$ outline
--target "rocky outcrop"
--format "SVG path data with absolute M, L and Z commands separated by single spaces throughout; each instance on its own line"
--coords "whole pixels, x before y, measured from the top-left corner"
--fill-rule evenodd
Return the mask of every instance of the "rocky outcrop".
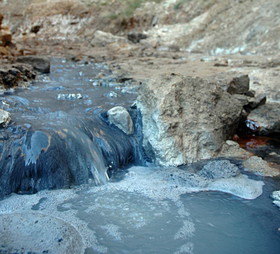
M 17 62 L 23 63 L 31 65 L 34 69 L 35 70 L 39 72 L 45 73 L 49 73 L 50 71 L 50 60 L 48 57 L 38 56 L 19 56 L 21 57 L 17 57 Z
M 111 109 L 107 112 L 109 122 L 115 125 L 121 130 L 128 135 L 134 134 L 133 133 L 134 129 L 133 126 L 133 122 L 130 115 L 127 110 L 124 107 L 118 106 Z
M 225 140 L 233 135 L 238 124 L 242 109 L 242 103 L 233 96 L 221 89 L 216 83 L 212 83 L 203 78 L 186 77 L 175 74 L 170 74 L 155 78 L 148 83 L 141 86 L 137 104 L 141 112 L 143 119 L 143 132 L 144 138 L 143 145 L 147 155 L 157 163 L 161 165 L 180 165 L 215 156 L 220 150 Z

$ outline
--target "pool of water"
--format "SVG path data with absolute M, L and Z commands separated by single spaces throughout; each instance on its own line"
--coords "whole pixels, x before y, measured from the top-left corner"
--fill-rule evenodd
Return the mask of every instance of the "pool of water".
M 42 191 L 33 195 L 18 195 L 14 194 L 0 202 L 0 214 L 6 213 L 33 212 L 52 216 L 74 226 L 81 235 L 85 244 L 84 253 L 143 253 L 147 254 L 158 253 L 196 253 L 200 254 L 217 253 L 262 253 L 278 254 L 280 247 L 280 220 L 279 209 L 273 205 L 269 196 L 271 191 L 280 187 L 279 182 L 271 181 L 266 181 L 263 194 L 255 200 L 248 200 L 239 198 L 232 195 L 220 192 L 194 192 L 190 189 L 176 191 L 173 184 L 167 181 L 163 182 L 161 187 L 152 172 L 159 169 L 132 167 L 119 179 L 113 179 L 105 185 L 101 186 L 86 185 L 66 190 Z M 138 172 L 149 170 L 145 175 Z M 34 242 L 38 236 L 34 235 Z M 156 182 L 159 188 L 154 187 Z

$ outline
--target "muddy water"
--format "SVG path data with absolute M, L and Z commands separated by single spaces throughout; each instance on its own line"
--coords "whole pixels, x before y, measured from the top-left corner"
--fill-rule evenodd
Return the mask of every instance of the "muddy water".
M 79 237 L 73 234 L 72 238 L 78 237 L 73 243 L 79 244 L 81 253 L 114 253 L 118 254 L 135 253 L 152 254 L 156 253 L 169 254 L 191 253 L 204 254 L 212 253 L 221 254 L 227 253 L 278 254 L 280 249 L 280 210 L 273 205 L 269 196 L 273 190 L 280 189 L 279 181 L 257 177 L 249 176 L 257 181 L 264 181 L 263 194 L 258 198 L 251 200 L 242 199 L 232 195 L 220 192 L 199 192 L 186 182 L 179 185 L 182 181 L 182 169 L 165 169 L 137 167 L 131 167 L 114 175 L 108 183 L 100 186 L 89 184 L 62 190 L 40 191 L 32 195 L 21 195 L 13 194 L 0 201 L 0 215 L 5 214 L 15 214 L 36 213 L 45 220 L 39 221 L 42 230 L 46 233 L 49 229 L 46 223 L 51 220 L 54 226 L 57 221 L 66 223 L 62 228 L 75 228 L 71 232 L 78 232 Z M 119 83 L 112 77 L 105 86 L 97 87 L 96 83 L 105 81 L 96 78 L 101 71 L 107 77 L 111 75 L 109 70 L 105 66 L 76 64 L 57 59 L 53 63 L 53 68 L 50 76 L 43 76 L 28 90 L 17 91 L 5 97 L 18 124 L 25 126 L 31 125 L 35 128 L 41 128 L 49 123 L 50 119 L 46 117 L 49 113 L 60 112 L 79 117 L 86 116 L 92 116 L 115 105 L 130 106 L 137 94 L 123 93 L 122 89 L 127 86 Z M 60 245 L 67 242 L 70 238 L 69 233 L 67 239 L 48 234 L 45 240 L 32 222 L 16 223 L 14 218 L 15 229 L 0 227 L 0 235 L 14 234 L 20 230 L 22 239 L 18 242 L 11 242 L 6 238 L 0 238 L 0 253 L 51 253 L 55 253 L 55 249 L 46 247 Z M 84 98 L 67 100 L 63 95 L 58 94 L 79 94 Z M 58 114 L 58 118 L 54 118 L 54 123 L 59 119 L 66 121 L 63 114 Z M 66 253 L 77 253 L 77 245 L 72 250 L 68 248 Z M 33 243 L 37 249 L 29 244 L 18 246 L 24 243 L 23 239 Z M 110 92 L 116 92 L 118 97 L 111 97 Z M 46 245 L 41 244 L 45 241 Z
M 94 186 L 86 185 L 67 190 L 42 191 L 33 195 L 12 195 L 0 202 L 0 213 L 38 213 L 63 220 L 66 224 L 71 224 L 80 234 L 84 242 L 80 249 L 87 253 L 143 253 L 147 254 L 160 253 L 166 254 L 173 253 L 195 253 L 202 254 L 215 253 L 220 254 L 227 253 L 278 254 L 280 247 L 280 233 L 278 229 L 280 225 L 279 209 L 273 206 L 269 196 L 272 190 L 280 187 L 274 182 L 266 182 L 263 195 L 255 200 L 247 200 L 220 192 L 205 192 L 193 193 L 191 189 L 186 188 L 182 189 L 176 187 L 170 182 L 157 180 L 152 173 L 156 168 L 131 167 L 121 178 L 113 179 L 104 186 Z M 36 243 L 41 235 L 30 235 L 28 240 Z M 35 224 L 29 224 L 27 232 L 33 228 Z M 50 243 L 54 237 L 50 234 L 48 238 Z M 43 230 L 48 231 L 46 225 L 42 224 Z M 17 227 L 20 228 L 20 221 Z

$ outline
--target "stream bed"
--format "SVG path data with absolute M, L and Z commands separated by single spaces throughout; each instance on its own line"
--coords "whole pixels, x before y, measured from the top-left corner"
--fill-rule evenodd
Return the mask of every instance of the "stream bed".
M 231 195 L 236 192 L 229 185 L 227 193 L 214 191 L 216 187 L 211 191 L 187 181 L 193 176 L 178 168 L 159 168 L 149 165 L 148 167 L 132 166 L 115 172 L 109 181 L 95 181 L 79 175 L 79 187 L 70 181 L 63 185 L 57 190 L 37 190 L 36 187 L 45 187 L 39 182 L 26 189 L 26 184 L 20 183 L 19 187 L 24 189 L 30 195 L 21 195 L 13 193 L 0 200 L 0 253 L 69 253 L 152 254 L 156 253 L 167 254 L 195 253 L 200 254 L 216 253 L 279 254 L 280 248 L 280 211 L 272 202 L 270 196 L 272 191 L 280 189 L 279 180 L 249 175 L 252 185 L 256 184 L 258 188 L 262 188 L 262 194 L 255 199 L 246 199 Z M 103 128 L 106 135 L 107 126 L 97 121 L 87 122 L 88 118 L 95 117 L 114 106 L 122 105 L 127 108 L 136 100 L 136 85 L 118 81 L 106 66 L 91 63 L 87 64 L 69 62 L 61 59 L 53 59 L 51 74 L 40 76 L 29 89 L 12 91 L 4 96 L 5 103 L 4 109 L 11 112 L 15 125 L 27 130 L 33 129 L 35 151 L 38 143 L 43 147 L 41 136 L 62 131 L 57 126 L 57 121 L 68 123 L 69 117 L 73 126 L 70 137 L 73 143 L 77 134 L 84 139 L 81 144 L 87 143 L 86 131 L 75 130 L 82 125 L 76 123 L 75 119 L 85 119 L 85 128 Z M 108 168 L 108 162 L 98 157 L 105 154 L 101 152 L 82 159 L 80 163 L 95 158 L 93 176 L 99 178 Z M 111 152 L 130 153 L 130 148 L 125 149 L 116 147 Z M 31 163 L 38 158 L 38 154 L 31 153 L 27 161 Z M 118 157 L 119 164 L 134 163 Z M 9 131 L 18 138 L 18 129 L 13 128 Z M 86 150 L 96 149 L 95 145 L 88 145 Z M 122 137 L 120 132 L 113 132 L 117 141 L 117 136 Z M 136 144 L 131 142 L 123 147 L 129 147 Z M 76 146 L 77 158 L 81 149 Z M 59 162 L 63 161 L 63 157 L 54 158 Z M 95 170 L 101 170 L 100 174 L 94 175 Z M 105 140 L 112 143 L 106 136 Z M 99 73 L 103 73 L 102 79 Z

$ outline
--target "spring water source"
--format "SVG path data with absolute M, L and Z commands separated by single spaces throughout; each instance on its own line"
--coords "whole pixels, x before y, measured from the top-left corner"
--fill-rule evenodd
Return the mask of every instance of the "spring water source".
M 97 182 L 87 178 L 106 176 L 100 172 L 94 175 L 97 170 L 107 170 L 109 166 L 117 168 L 129 163 L 139 164 L 140 159 L 135 157 L 136 152 L 131 148 L 137 144 L 132 140 L 120 148 L 111 140 L 107 138 L 109 145 L 104 147 L 115 153 L 126 153 L 135 159 L 116 158 L 110 153 L 104 154 L 102 149 L 86 158 L 79 157 L 82 147 L 86 144 L 89 133 L 85 128 L 101 128 L 108 136 L 113 134 L 98 120 L 91 122 L 85 117 L 82 125 L 77 123 L 82 116 L 96 117 L 103 111 L 117 105 L 130 106 L 136 98 L 135 88 L 118 83 L 108 69 L 104 65 L 74 63 L 55 58 L 52 63 L 52 73 L 48 76 L 42 76 L 27 90 L 18 90 L 4 96 L 6 110 L 10 110 L 19 127 L 6 130 L 15 136 L 15 141 L 23 137 L 25 143 L 30 130 L 32 151 L 52 144 L 59 144 L 58 139 L 48 143 L 50 136 L 68 128 L 70 117 L 71 135 L 65 130 L 61 137 L 69 137 L 75 153 L 69 156 L 80 158 L 82 164 L 91 159 L 95 160 L 90 177 L 78 176 L 72 172 L 72 180 L 61 185 L 50 178 L 44 186 L 37 182 L 36 177 L 39 173 L 35 167 L 27 169 L 34 183 L 22 183 L 16 178 L 11 185 L 12 192 L 25 193 L 35 193 L 27 195 L 10 194 L 0 200 L 0 253 L 135 253 L 151 254 L 188 253 L 206 254 L 211 253 L 245 253 L 276 254 L 280 253 L 280 212 L 269 197 L 272 191 L 280 188 L 280 181 L 253 176 L 250 183 L 258 189 L 264 181 L 263 194 L 254 199 L 245 199 L 229 193 L 236 193 L 229 188 L 227 193 L 214 191 L 204 191 L 204 185 L 196 184 L 192 174 L 184 173 L 188 169 L 133 166 L 115 172 L 107 183 L 96 186 Z M 31 163 L 40 158 L 40 154 L 33 152 L 23 161 Z M 86 150 L 98 150 L 94 145 L 103 147 L 105 143 L 87 144 Z M 58 160 L 59 164 L 64 162 L 65 153 L 59 153 Z M 106 74 L 107 79 L 95 79 L 99 72 Z M 68 187 L 67 189 L 43 190 L 45 186 L 56 188 Z M 120 132 L 113 132 L 116 142 L 120 142 L 116 136 L 122 137 Z M 102 156 L 108 156 L 116 165 L 102 159 Z M 71 165 L 65 162 L 65 167 L 81 167 L 80 164 Z M 62 148 L 58 145 L 58 149 L 46 149 L 58 153 Z M 84 141 L 77 145 L 76 135 Z M 55 182 L 55 186 L 47 186 L 51 182 Z M 96 86 L 101 82 L 108 82 L 100 86 Z M 91 135 L 99 134 L 96 129 Z M 2 133 L 2 140 L 5 140 L 5 133 Z M 49 156 L 40 159 L 48 161 Z M 57 120 L 62 127 L 57 128 Z M 81 184 L 76 187 L 71 184 Z M 48 163 L 45 167 L 53 166 Z M 65 150 L 70 151 L 66 145 Z

